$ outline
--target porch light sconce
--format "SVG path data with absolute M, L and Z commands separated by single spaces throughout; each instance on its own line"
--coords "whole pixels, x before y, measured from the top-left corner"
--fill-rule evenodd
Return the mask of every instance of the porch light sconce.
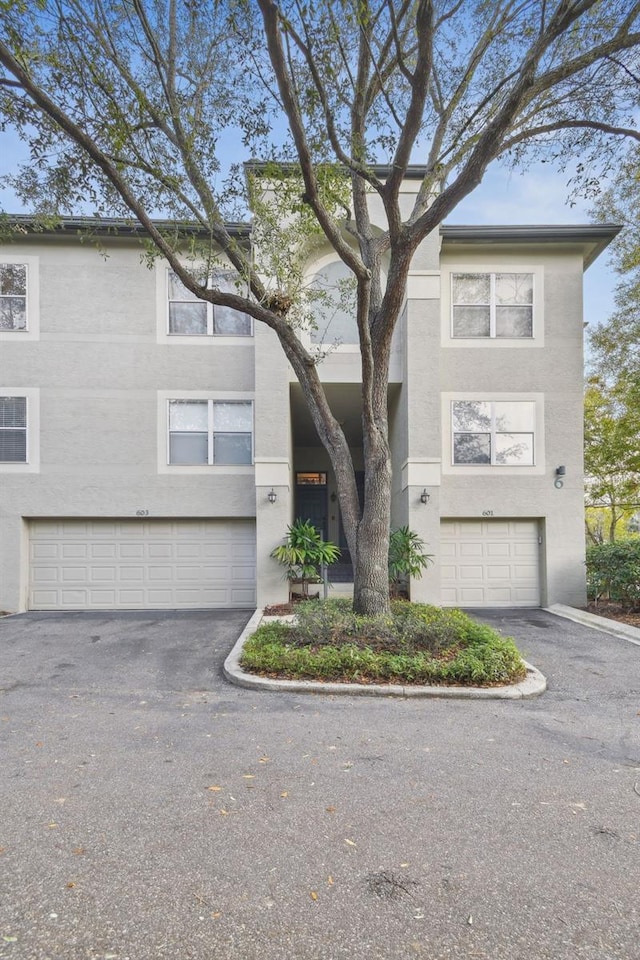
M 556 466 L 555 475 L 554 486 L 558 489 L 563 488 L 563 479 L 566 474 L 566 468 L 564 465 Z
M 277 495 L 274 489 L 272 487 L 271 489 L 267 496 L 269 503 L 274 504 L 277 500 Z
M 427 491 L 426 488 L 424 488 L 420 496 L 420 503 L 427 505 L 430 499 L 430 495 Z

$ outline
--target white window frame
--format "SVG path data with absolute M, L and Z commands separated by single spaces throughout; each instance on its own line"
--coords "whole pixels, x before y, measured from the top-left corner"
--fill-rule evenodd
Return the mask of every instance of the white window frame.
M 0 462 L 0 473 L 40 473 L 40 448 L 39 444 L 40 426 L 40 392 L 38 388 L 11 387 L 1 387 L 0 392 L 0 397 L 17 397 L 26 399 L 26 462 Z
M 0 342 L 18 342 L 26 340 L 38 340 L 40 336 L 39 271 L 39 258 L 34 256 L 27 256 L 0 251 L 0 263 L 14 265 L 24 265 L 26 269 L 26 328 L 22 330 L 0 330 Z
M 169 332 L 170 315 L 169 280 L 172 269 L 164 262 L 157 265 L 156 270 L 157 341 L 161 343 L 168 343 L 182 345 L 214 345 L 254 346 L 254 320 L 249 315 L 250 333 L 246 334 L 216 334 L 214 328 L 214 305 L 205 301 L 207 324 L 207 332 L 200 334 L 175 334 Z M 233 272 L 230 264 L 227 271 L 227 267 L 221 267 L 220 273 Z M 208 287 L 212 286 L 213 280 L 209 280 Z
M 442 456 L 442 474 L 461 476 L 485 475 L 495 477 L 543 475 L 545 471 L 544 393 L 500 393 L 488 392 L 454 392 L 441 394 L 442 416 Z M 497 402 L 530 402 L 534 404 L 534 418 L 533 439 L 534 461 L 533 465 L 501 464 L 493 462 L 489 464 L 454 463 L 453 402 L 478 401 L 493 404 Z M 494 456 L 494 447 L 492 443 L 492 459 Z
M 157 423 L 158 449 L 158 472 L 165 474 L 209 474 L 213 473 L 228 474 L 253 474 L 255 457 L 255 411 L 254 394 L 245 392 L 193 391 L 175 391 L 158 391 L 158 419 Z M 170 438 L 169 421 L 170 401 L 185 400 L 208 402 L 208 464 L 180 464 L 170 463 Z M 236 402 L 250 403 L 252 414 L 251 445 L 251 464 L 216 464 L 212 462 L 212 448 L 213 404 L 217 402 L 231 403 Z
M 511 275 L 522 273 L 532 278 L 532 304 L 513 304 L 513 306 L 531 306 L 532 331 L 530 336 L 516 337 L 499 337 L 505 340 L 530 340 L 534 339 L 533 322 L 533 306 L 536 298 L 535 281 L 535 273 L 528 271 L 519 271 L 500 269 L 488 273 L 477 271 L 467 271 L 463 274 L 458 272 L 452 272 L 450 276 L 451 288 L 451 338 L 456 339 L 473 339 L 490 340 L 497 339 L 497 315 L 496 288 L 496 278 L 498 274 Z M 462 305 L 456 303 L 454 299 L 454 283 L 456 276 L 462 275 L 489 276 L 489 300 L 487 304 L 478 304 L 478 306 L 489 306 L 489 335 L 468 337 L 456 335 L 454 330 L 455 318 L 454 312 L 456 306 Z
M 528 261 L 515 260 L 507 255 L 502 255 L 490 262 L 472 257 L 468 259 L 442 263 L 441 309 L 442 345 L 450 348 L 495 349 L 523 349 L 542 348 L 544 344 L 544 267 L 542 259 L 533 257 Z M 532 337 L 495 337 L 495 274 L 532 274 L 533 285 Z M 482 274 L 491 276 L 492 294 L 490 304 L 490 335 L 486 337 L 468 337 L 454 336 L 453 325 L 453 278 L 455 274 Z
M 330 341 L 319 343 L 313 341 L 310 329 L 306 328 L 299 331 L 297 335 L 305 347 L 312 355 L 320 357 L 329 356 L 336 354 L 360 354 L 360 345 L 359 340 L 354 343 L 343 343 L 335 344 Z M 341 261 L 334 251 L 330 251 L 311 260 L 305 268 L 304 281 L 305 286 L 311 286 L 317 274 L 323 269 L 332 264 Z M 387 273 L 384 264 L 381 268 L 381 284 L 383 291 L 386 287 Z

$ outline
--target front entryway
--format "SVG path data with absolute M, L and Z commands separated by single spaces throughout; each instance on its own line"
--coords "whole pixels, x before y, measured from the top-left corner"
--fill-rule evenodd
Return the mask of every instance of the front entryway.
M 443 606 L 538 607 L 541 602 L 540 549 L 539 521 L 533 519 L 485 520 L 460 520 L 443 520 L 441 526 L 441 595 Z

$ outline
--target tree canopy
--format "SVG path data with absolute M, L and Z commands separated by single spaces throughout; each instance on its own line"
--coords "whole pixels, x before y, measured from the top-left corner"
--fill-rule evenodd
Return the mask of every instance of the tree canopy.
M 164 256 L 186 287 L 203 299 L 242 310 L 274 330 L 302 386 L 315 425 L 334 467 L 346 537 L 355 563 L 355 604 L 371 612 L 388 609 L 387 559 L 391 474 L 386 403 L 391 337 L 404 301 L 408 270 L 418 245 L 481 181 L 490 163 L 501 158 L 519 166 L 538 156 L 562 165 L 571 157 L 583 158 L 579 178 L 584 186 L 615 162 L 628 139 L 637 141 L 639 2 L 590 0 L 260 0 L 5 0 L 0 5 L 0 103 L 5 127 L 15 127 L 29 145 L 31 160 L 13 179 L 18 192 L 48 216 L 88 203 L 97 211 L 127 215 L 144 226 L 152 252 Z M 361 514 L 349 446 L 324 394 L 316 360 L 295 331 L 310 313 L 301 308 L 304 240 L 310 234 L 324 238 L 353 275 L 362 367 L 362 418 L 365 459 L 365 503 Z M 275 219 L 250 256 L 226 223 L 246 211 L 256 180 L 228 162 L 230 142 L 270 165 L 289 215 Z M 156 212 L 180 222 L 196 221 L 209 239 L 199 250 L 205 268 L 192 269 L 180 254 L 186 240 L 180 229 L 162 230 L 152 220 Z M 236 292 L 208 287 L 205 274 L 221 250 L 243 282 Z M 411 163 L 421 164 L 422 180 L 410 210 L 402 206 L 399 189 Z M 385 220 L 382 230 L 371 221 L 370 198 L 377 198 Z
M 640 513 L 640 151 L 633 149 L 598 200 L 595 212 L 601 219 L 614 219 L 624 226 L 611 248 L 611 257 L 619 276 L 616 292 L 614 313 L 590 333 L 590 375 L 585 398 L 585 467 L 587 478 L 587 530 L 592 540 L 606 539 L 613 540 L 623 534 L 631 518 Z

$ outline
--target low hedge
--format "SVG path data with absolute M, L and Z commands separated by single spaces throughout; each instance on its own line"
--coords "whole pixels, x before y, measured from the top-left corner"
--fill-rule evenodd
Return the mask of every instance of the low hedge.
M 595 545 L 587 548 L 587 589 L 589 598 L 596 601 L 603 599 L 618 601 L 629 607 L 640 605 L 640 536 L 633 539 Z
M 241 660 L 242 667 L 247 671 L 270 676 L 361 683 L 492 685 L 516 682 L 525 676 L 526 670 L 513 640 L 502 636 L 488 626 L 477 622 L 458 610 L 445 610 L 427 605 L 394 601 L 390 617 L 360 617 L 354 614 L 348 601 L 311 601 L 299 605 L 295 622 L 291 624 L 276 621 L 263 624 L 245 645 Z

